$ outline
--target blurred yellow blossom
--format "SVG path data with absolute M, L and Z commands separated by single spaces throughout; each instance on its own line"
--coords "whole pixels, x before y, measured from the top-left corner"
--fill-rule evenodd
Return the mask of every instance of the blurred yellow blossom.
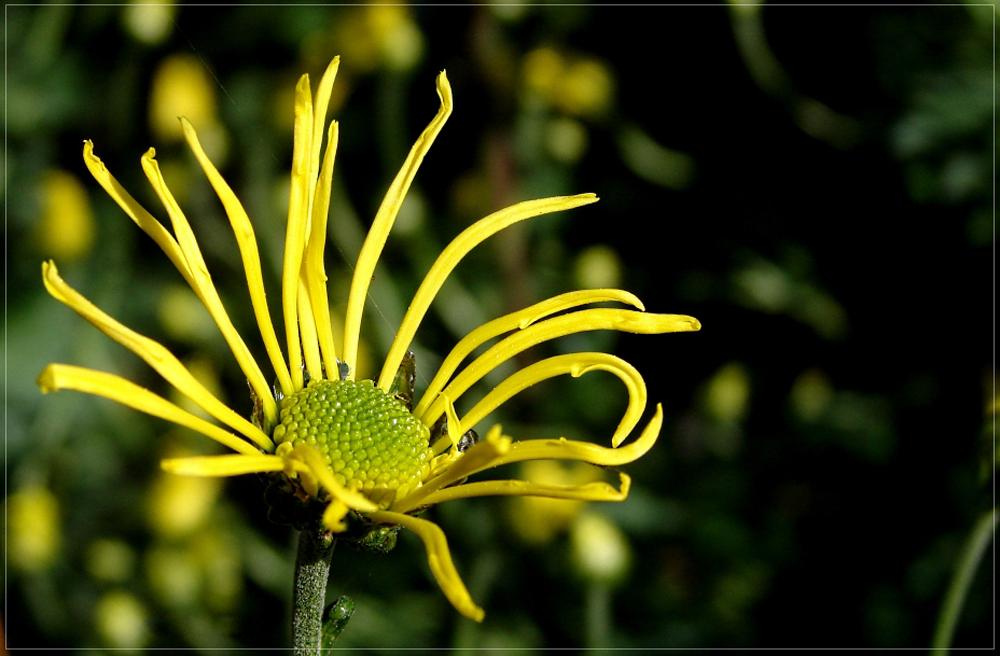
M 154 3 L 140 2 L 131 2 L 123 9 L 122 18 L 125 29 L 136 39 L 147 44 L 154 45 L 163 42 L 169 35 L 173 26 L 176 13 L 176 7 L 172 2 L 164 1 Z
M 731 362 L 720 368 L 707 382 L 704 393 L 704 401 L 707 412 L 718 421 L 729 423 L 739 422 L 743 419 L 747 409 L 751 390 L 749 376 L 744 365 L 737 362 Z
M 204 525 L 215 503 L 221 489 L 221 481 L 213 478 L 180 477 L 162 473 L 154 479 L 148 502 L 148 519 L 155 532 L 166 537 L 178 537 L 187 535 Z
M 408 70 L 420 61 L 424 50 L 423 36 L 405 6 L 386 4 L 375 4 L 357 8 L 343 17 L 335 27 L 336 39 L 346 60 L 351 62 L 351 66 L 364 72 L 382 65 L 395 70 Z
M 577 517 L 571 529 L 571 559 L 579 573 L 585 578 L 596 583 L 612 585 L 620 582 L 627 575 L 631 559 L 631 551 L 626 537 L 616 525 L 604 516 L 593 512 L 586 512 Z
M 194 344 L 205 344 L 215 333 L 215 325 L 196 296 L 189 287 L 179 284 L 164 285 L 157 307 L 158 319 L 168 335 L 173 339 Z
M 217 369 L 212 359 L 203 355 L 196 355 L 187 359 L 184 364 L 196 380 L 206 389 L 218 398 L 224 398 L 224 392 Z M 170 393 L 171 400 L 180 407 L 196 416 L 205 417 L 211 416 L 206 411 L 189 398 L 172 389 Z
M 622 278 L 622 263 L 616 251 L 608 245 L 595 245 L 585 249 L 578 255 L 574 264 L 574 283 L 582 288 L 614 288 L 620 285 Z
M 124 582 L 130 578 L 134 567 L 135 555 L 131 547 L 123 540 L 107 538 L 103 538 L 94 541 L 87 549 L 85 563 L 88 572 L 94 579 L 110 582 Z
M 194 55 L 177 54 L 166 57 L 160 64 L 154 74 L 149 105 L 151 129 L 158 140 L 169 142 L 181 141 L 185 136 L 178 117 L 183 117 L 199 126 L 199 135 L 206 151 L 217 161 L 224 159 L 226 147 L 226 136 L 217 123 L 217 102 L 215 90 L 216 83 L 206 65 Z
M 820 418 L 830 405 L 834 394 L 832 386 L 827 377 L 820 371 L 816 369 L 810 369 L 799 375 L 793 383 L 789 399 L 792 409 L 799 418 L 808 421 L 814 421 Z
M 102 596 L 94 609 L 94 625 L 104 643 L 113 648 L 142 648 L 147 642 L 149 637 L 148 614 L 146 607 L 132 594 L 122 591 L 113 591 Z
M 517 535 L 527 543 L 540 545 L 549 542 L 557 535 L 567 529 L 586 503 L 579 500 L 525 496 L 512 498 L 509 503 L 509 519 Z M 525 479 L 548 485 L 578 486 L 601 480 L 602 476 L 599 471 L 582 463 L 561 463 L 557 461 L 530 461 L 521 465 L 521 472 Z
M 177 546 L 160 544 L 151 548 L 145 555 L 145 570 L 148 583 L 156 599 L 161 603 L 167 606 L 179 607 L 193 604 L 198 600 L 201 589 L 201 577 L 196 554 L 185 545 Z
M 7 558 L 12 567 L 25 571 L 33 572 L 44 569 L 53 563 L 60 546 L 59 505 L 57 498 L 48 490 L 39 486 L 26 486 L 8 496 L 6 505 L 7 527 Z
M 41 251 L 47 255 L 70 261 L 75 260 L 88 253 L 94 241 L 95 233 L 95 222 L 86 191 L 75 176 L 60 170 L 51 170 L 42 175 L 39 190 L 39 198 L 41 206 L 41 216 L 36 228 L 36 240 Z
M 598 117 L 607 111 L 613 101 L 615 79 L 605 63 L 595 58 L 579 56 L 567 56 L 548 46 L 543 46 L 530 52 L 523 61 L 523 79 L 528 91 L 567 114 L 588 118 Z

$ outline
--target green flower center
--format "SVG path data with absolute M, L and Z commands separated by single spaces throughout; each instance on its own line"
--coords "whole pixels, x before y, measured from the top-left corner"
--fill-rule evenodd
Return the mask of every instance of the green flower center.
M 294 447 L 305 443 L 318 449 L 341 484 L 363 490 L 384 489 L 412 489 L 428 475 L 430 455 L 428 428 L 410 413 L 402 402 L 375 387 L 372 381 L 319 380 L 280 401 L 280 424 L 274 430 L 273 437 L 278 446 L 287 443 Z

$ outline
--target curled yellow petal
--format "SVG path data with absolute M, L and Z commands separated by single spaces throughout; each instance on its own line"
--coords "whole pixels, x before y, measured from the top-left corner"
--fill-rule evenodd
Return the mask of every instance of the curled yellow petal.
M 183 212 L 166 184 L 155 158 L 155 150 L 151 147 L 141 159 L 142 167 L 149 181 L 166 209 L 190 273 L 192 286 L 218 327 L 255 394 L 261 401 L 267 425 L 273 426 L 277 419 L 277 405 L 269 385 L 262 372 L 228 315 L 213 283 L 195 236 Z
M 362 493 L 350 490 L 339 483 L 321 454 L 316 448 L 309 445 L 299 445 L 293 449 L 288 458 L 299 460 L 307 465 L 317 480 L 333 498 L 338 499 L 352 509 L 364 512 L 370 512 L 378 509 L 377 505 L 365 497 Z
M 577 460 L 603 466 L 618 466 L 637 460 L 652 448 L 658 438 L 663 419 L 662 404 L 657 404 L 654 416 L 636 439 L 628 444 L 615 448 L 609 448 L 586 442 L 568 440 L 564 438 L 519 440 L 512 443 L 511 447 L 506 453 L 500 454 L 491 462 L 475 471 L 516 462 L 545 459 Z
M 353 380 L 355 369 L 362 316 L 370 284 L 379 258 L 403 201 L 420 165 L 453 109 L 451 88 L 444 70 L 437 77 L 437 90 L 440 101 L 439 111 L 421 134 L 411 149 L 401 169 L 388 189 L 360 251 L 353 275 L 346 313 L 344 335 L 344 361 L 350 369 L 349 377 Z
M 471 619 L 481 622 L 485 614 L 483 610 L 474 603 L 458 573 L 454 566 L 446 539 L 443 532 L 437 525 L 425 520 L 394 512 L 380 511 L 369 514 L 369 518 L 376 522 L 400 525 L 416 533 L 424 543 L 427 553 L 429 566 L 434 577 L 446 597 L 459 612 Z
M 567 374 L 578 377 L 592 371 L 607 371 L 618 377 L 625 386 L 628 393 L 628 405 L 612 437 L 611 443 L 615 448 L 628 436 L 639 421 L 645 408 L 647 396 L 645 384 L 640 374 L 632 365 L 613 355 L 595 352 L 586 352 L 561 355 L 545 359 L 529 366 L 508 377 L 478 402 L 463 416 L 459 431 L 460 435 L 472 428 L 491 412 L 525 389 L 542 381 L 560 375 Z
M 577 311 L 538 322 L 508 336 L 496 344 L 471 363 L 441 391 L 454 401 L 473 385 L 498 366 L 519 353 L 537 344 L 571 334 L 595 330 L 609 330 L 645 334 L 652 334 L 700 330 L 700 324 L 697 319 L 686 315 L 656 314 L 617 309 L 599 308 Z M 438 398 L 423 415 L 418 415 L 425 424 L 432 425 L 444 411 L 444 402 Z
M 217 399 L 182 365 L 178 359 L 159 343 L 135 332 L 118 322 L 102 311 L 62 280 L 54 263 L 49 260 L 42 265 L 43 279 L 46 289 L 52 296 L 72 309 L 108 336 L 140 357 L 178 390 L 215 418 L 245 436 L 266 451 L 271 451 L 275 448 L 269 437 L 258 428 Z
M 312 208 L 311 228 L 307 243 L 303 270 L 308 294 L 314 317 L 321 351 L 328 378 L 336 379 L 338 375 L 338 368 L 333 336 L 326 282 L 327 278 L 323 261 L 327 232 L 327 224 L 331 190 L 333 169 L 339 138 L 338 124 L 334 120 L 329 126 L 327 147 L 315 192 Z
M 237 436 L 186 411 L 156 394 L 124 378 L 113 374 L 70 365 L 49 364 L 40 375 L 37 382 L 44 393 L 61 390 L 73 390 L 106 398 L 140 411 L 201 433 L 223 445 L 242 454 L 259 454 L 258 449 Z
M 521 310 L 503 315 L 476 328 L 462 338 L 445 358 L 414 410 L 414 415 L 420 419 L 465 358 L 487 341 L 512 330 L 523 329 L 547 317 L 579 306 L 602 302 L 617 302 L 633 306 L 641 310 L 645 309 L 642 303 L 633 293 L 615 289 L 593 289 L 568 292 L 546 299 Z
M 437 474 L 433 476 L 416 489 L 398 500 L 392 506 L 393 510 L 405 512 L 424 505 L 424 501 L 429 495 L 458 481 L 477 471 L 487 468 L 496 460 L 509 452 L 512 446 L 510 438 L 502 436 L 499 427 L 493 427 L 484 438 L 463 453 L 453 452 L 449 456 L 451 461 Z
M 529 481 L 517 480 L 482 481 L 445 488 L 427 496 L 421 504 L 428 506 L 459 499 L 488 496 L 532 496 L 562 499 L 617 502 L 623 501 L 627 498 L 630 487 L 630 479 L 625 473 L 620 473 L 620 490 L 604 482 L 596 482 L 575 486 L 564 486 L 534 483 Z
M 459 262 L 475 247 L 494 234 L 520 221 L 589 204 L 598 200 L 595 194 L 581 194 L 574 196 L 555 197 L 523 202 L 494 213 L 478 221 L 458 235 L 441 253 L 423 280 L 408 308 L 387 355 L 379 380 L 378 386 L 384 391 L 388 391 L 404 356 L 416 333 L 418 327 L 439 290 Z
M 290 375 L 271 318 L 267 302 L 258 247 L 251 222 L 242 204 L 206 154 L 199 141 L 194 128 L 187 119 L 182 118 L 181 122 L 186 141 L 224 207 L 238 245 L 245 272 L 253 310 L 266 350 L 282 391 L 285 396 L 293 393 Z
M 281 472 L 285 466 L 284 460 L 280 456 L 261 454 L 254 455 L 234 455 L 200 456 L 167 459 L 161 460 L 161 468 L 170 473 L 188 476 L 215 477 L 227 477 L 258 473 Z
M 293 388 L 297 391 L 303 387 L 302 356 L 297 321 L 299 280 L 309 219 L 310 189 L 309 175 L 311 162 L 313 114 L 309 76 L 304 74 L 299 80 L 295 92 L 295 118 L 293 156 L 290 193 L 282 276 L 282 302 L 290 370 Z

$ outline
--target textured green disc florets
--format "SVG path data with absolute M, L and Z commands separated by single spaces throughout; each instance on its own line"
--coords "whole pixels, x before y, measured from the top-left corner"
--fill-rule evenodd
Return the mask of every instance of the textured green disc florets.
M 314 380 L 305 388 L 283 399 L 280 405 L 280 424 L 274 429 L 273 438 L 278 445 L 288 443 L 293 447 L 306 443 L 318 449 L 341 484 L 358 489 L 411 489 L 426 477 L 429 470 L 430 451 L 428 447 L 429 431 L 399 400 L 376 388 L 371 380 L 358 381 L 342 380 Z

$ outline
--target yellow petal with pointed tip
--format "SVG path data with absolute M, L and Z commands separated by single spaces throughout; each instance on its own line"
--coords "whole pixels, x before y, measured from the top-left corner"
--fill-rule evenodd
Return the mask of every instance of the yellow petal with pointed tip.
M 103 163 L 93 152 L 93 141 L 84 140 L 83 156 L 86 166 L 94 178 L 129 217 L 149 236 L 156 242 L 189 284 L 193 285 L 186 261 L 179 246 L 173 236 L 119 184 L 117 180 L 112 176 Z
M 135 353 L 182 393 L 215 418 L 237 431 L 268 452 L 275 448 L 271 439 L 258 428 L 217 399 L 184 367 L 176 357 L 160 344 L 127 328 L 102 311 L 62 280 L 54 263 L 48 260 L 42 264 L 43 279 L 46 289 L 52 296 L 72 309 L 112 339 Z
M 431 505 L 464 498 L 491 496 L 531 496 L 564 499 L 617 502 L 623 501 L 627 498 L 630 487 L 630 479 L 625 473 L 620 473 L 620 490 L 604 482 L 595 482 L 577 486 L 565 486 L 533 483 L 529 481 L 517 480 L 482 481 L 445 488 L 426 497 L 421 505 Z
M 245 272 L 253 310 L 265 347 L 283 393 L 286 397 L 294 392 L 289 371 L 280 347 L 267 304 L 258 247 L 251 222 L 242 204 L 203 150 L 194 128 L 187 119 L 181 118 L 185 139 L 223 205 L 237 242 Z
M 508 359 L 537 344 L 571 334 L 595 330 L 609 330 L 645 334 L 692 331 L 700 330 L 700 324 L 697 319 L 686 315 L 656 314 L 617 309 L 600 308 L 577 311 L 545 320 L 514 333 L 497 343 L 469 365 L 441 391 L 454 401 L 483 377 Z M 427 425 L 433 424 L 444 411 L 444 402 L 438 398 L 420 418 Z
M 339 378 L 336 351 L 334 344 L 326 282 L 327 278 L 323 261 L 327 232 L 327 225 L 334 163 L 339 139 L 338 123 L 334 121 L 329 126 L 327 147 L 313 201 L 311 229 L 306 247 L 304 273 L 310 302 L 313 312 L 321 351 L 328 378 L 333 380 Z
M 457 610 L 470 619 L 481 622 L 485 614 L 473 601 L 453 564 L 447 542 L 443 532 L 437 525 L 425 520 L 394 512 L 380 511 L 369 514 L 369 518 L 376 522 L 401 525 L 417 534 L 424 543 L 427 553 L 429 566 L 434 577 L 445 595 Z
M 104 397 L 140 411 L 201 433 L 227 447 L 243 454 L 259 454 L 257 449 L 239 437 L 184 410 L 156 394 L 122 377 L 110 373 L 69 365 L 49 364 L 40 375 L 37 382 L 44 393 L 61 390 L 72 390 Z
M 144 172 L 168 213 L 179 245 L 188 267 L 191 277 L 192 286 L 218 327 L 255 394 L 261 401 L 267 426 L 273 426 L 277 420 L 277 405 L 267 381 L 248 348 L 229 318 L 211 278 L 194 234 L 184 214 L 167 186 L 155 158 L 155 149 L 151 148 L 144 154 L 141 161 Z
M 461 436 L 494 410 L 525 389 L 542 381 L 559 375 L 568 374 L 578 377 L 592 371 L 607 371 L 618 377 L 625 386 L 628 394 L 628 405 L 611 439 L 612 446 L 617 447 L 627 436 L 639 421 L 645 408 L 647 396 L 645 384 L 640 374 L 634 367 L 617 356 L 595 352 L 587 352 L 562 355 L 545 359 L 527 367 L 510 376 L 487 394 L 464 415 L 459 430 Z M 439 445 L 434 445 L 434 451 L 439 450 Z
M 452 94 L 446 74 L 442 70 L 437 79 L 437 90 L 440 100 L 440 108 L 436 115 L 418 138 L 408 155 L 401 169 L 391 184 L 377 213 L 359 254 L 352 281 L 346 313 L 344 336 L 344 361 L 350 369 L 349 379 L 354 379 L 362 315 L 372 277 L 384 246 L 403 201 L 420 165 L 453 109 Z
M 478 221 L 458 235 L 441 253 L 422 282 L 408 308 L 391 346 L 380 376 L 378 386 L 385 391 L 389 390 L 400 364 L 416 333 L 418 327 L 439 290 L 455 267 L 470 251 L 489 237 L 518 222 L 543 215 L 566 210 L 598 201 L 595 194 L 581 194 L 574 196 L 555 197 L 523 202 L 494 213 Z
M 617 302 L 630 305 L 641 310 L 645 309 L 642 303 L 633 293 L 615 289 L 594 289 L 573 291 L 546 299 L 521 310 L 504 315 L 477 327 L 460 340 L 444 360 L 414 410 L 414 415 L 420 419 L 465 358 L 482 345 L 491 339 L 516 329 L 523 329 L 551 315 L 584 305 L 602 302 Z
M 309 75 L 303 75 L 296 86 L 295 97 L 295 121 L 292 172 L 282 276 L 282 302 L 285 325 L 290 372 L 294 391 L 303 388 L 302 356 L 297 323 L 299 279 L 307 232 L 310 186 L 309 179 L 312 145 L 312 129 L 313 117 Z

